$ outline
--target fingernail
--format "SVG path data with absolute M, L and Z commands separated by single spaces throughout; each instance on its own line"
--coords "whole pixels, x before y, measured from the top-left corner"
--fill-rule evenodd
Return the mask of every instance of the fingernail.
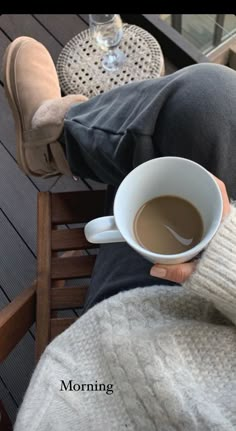
M 167 272 L 168 271 L 164 268 L 154 267 L 152 267 L 150 273 L 152 276 L 161 277 L 159 278 L 164 278 L 166 276 Z

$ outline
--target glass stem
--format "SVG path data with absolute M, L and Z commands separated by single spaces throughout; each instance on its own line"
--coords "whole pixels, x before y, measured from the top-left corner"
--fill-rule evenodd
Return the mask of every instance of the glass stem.
M 107 55 L 109 63 L 113 63 L 117 58 L 117 55 L 114 48 L 110 48 L 107 53 Z

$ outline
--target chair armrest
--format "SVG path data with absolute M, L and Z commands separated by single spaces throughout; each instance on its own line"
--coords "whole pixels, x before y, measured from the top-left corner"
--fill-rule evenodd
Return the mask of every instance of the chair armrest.
M 32 286 L 28 288 L 23 291 L 10 303 L 0 311 L 0 363 L 4 360 L 13 349 L 20 340 L 35 321 L 36 309 L 36 280 Z

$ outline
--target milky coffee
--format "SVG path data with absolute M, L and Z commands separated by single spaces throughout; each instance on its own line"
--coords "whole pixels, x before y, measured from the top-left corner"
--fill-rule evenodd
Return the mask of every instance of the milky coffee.
M 201 241 L 203 234 L 203 221 L 198 211 L 191 203 L 184 199 L 176 196 L 172 196 L 168 195 L 155 198 L 148 201 L 140 208 L 136 215 L 134 222 L 134 233 L 139 244 L 150 251 L 160 254 L 174 254 L 181 253 L 192 248 Z

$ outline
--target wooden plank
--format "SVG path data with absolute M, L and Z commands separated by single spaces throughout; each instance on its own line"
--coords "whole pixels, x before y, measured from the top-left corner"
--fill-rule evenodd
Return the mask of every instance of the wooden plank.
M 5 95 L 3 87 L 0 84 L 0 101 L 1 123 L 0 136 L 0 140 L 15 160 L 16 160 L 16 139 L 14 122 L 12 114 Z M 51 178 L 45 179 L 38 177 L 28 176 L 31 180 L 39 190 L 47 190 L 52 187 L 55 182 L 55 178 Z M 0 46 L 1 44 L 1 35 L 0 33 Z M 18 166 L 16 166 L 16 169 L 20 170 Z
M 25 290 L 19 295 L 10 303 L 0 311 L 0 362 L 2 362 L 8 355 L 25 334 L 35 321 L 36 293 L 36 282 L 34 282 L 32 286 Z
M 91 275 L 96 258 L 95 256 L 81 256 L 79 257 L 74 257 L 62 258 L 60 257 L 56 258 L 52 258 L 51 275 L 52 279 L 60 279 L 62 280 L 67 279 L 71 279 L 83 277 L 88 277 Z
M 54 251 L 71 250 L 77 250 L 97 247 L 97 245 L 92 244 L 87 241 L 84 234 L 84 230 L 80 228 L 79 228 L 74 229 L 54 230 L 52 232 L 52 250 Z
M 54 61 L 56 62 L 62 48 L 62 44 L 56 41 L 54 37 L 45 29 L 43 27 L 32 15 L 28 14 L 4 14 L 0 16 L 0 27 L 8 36 L 12 40 L 20 36 L 28 36 L 34 38 L 45 45 L 45 46 L 49 51 Z
M 84 30 L 88 27 L 77 15 L 73 14 L 35 14 L 34 17 L 42 23 L 45 28 L 50 31 L 53 35 L 60 43 L 64 45 L 72 38 L 79 33 Z
M 37 321 L 36 342 L 36 360 L 38 360 L 46 347 L 50 339 L 50 296 L 51 280 L 50 276 L 51 260 L 51 202 L 50 193 L 44 192 L 40 192 L 38 195 L 37 235 L 38 264 L 37 279 L 37 306 L 36 317 Z
M 74 286 L 76 287 L 54 288 L 51 291 L 51 305 L 52 309 L 56 309 L 58 310 L 82 307 L 84 304 L 85 299 L 88 288 L 88 286 Z
M 3 403 L 7 413 L 9 417 L 13 424 L 15 421 L 15 419 L 17 411 L 18 406 L 17 405 L 12 398 L 9 392 L 5 386 L 3 384 L 1 380 L 0 381 L 0 399 L 1 399 Z
M 36 278 L 36 260 L 35 258 L 14 228 L 9 222 L 2 212 L 0 210 L 0 251 L 1 261 L 0 280 L 0 284 L 10 300 L 12 300 L 23 290 L 31 285 L 33 280 Z
M 0 375 L 6 386 L 14 398 L 18 406 L 21 404 L 24 394 L 27 388 L 33 371 L 35 366 L 34 357 L 34 340 L 28 332 L 21 340 L 12 351 L 8 356 L 6 360 L 0 365 Z M 5 305 L 8 303 L 1 290 L 0 291 L 0 303 Z
M 56 319 L 51 319 L 51 340 L 61 333 L 65 330 L 78 319 L 76 318 L 54 318 Z
M 80 14 L 78 15 L 80 18 L 81 19 L 88 25 L 89 25 L 89 14 Z
M 14 123 L 13 117 L 7 100 L 4 92 L 4 88 L 0 85 L 0 101 L 1 119 L 1 123 L 0 138 L 3 143 L 7 148 L 14 158 L 15 160 L 16 158 L 16 139 Z M 0 36 L 1 38 L 1 33 Z M 1 39 L 0 42 L 1 44 Z
M 209 62 L 208 58 L 204 55 L 193 45 L 168 24 L 163 21 L 157 14 L 122 14 L 121 16 L 123 20 L 131 24 L 137 25 L 145 29 L 151 33 L 159 42 L 165 56 L 167 56 L 170 61 L 179 68 L 181 68 L 193 64 L 204 62 Z
M 106 194 L 105 191 L 79 191 L 81 192 L 61 193 L 56 193 L 52 194 L 52 223 L 56 224 L 73 223 L 80 223 L 87 222 L 92 219 L 100 216 L 104 215 L 104 210 L 105 198 Z
M 11 41 L 0 29 L 0 58 L 2 63 L 3 56 L 7 47 Z M 2 66 L 0 69 L 0 79 L 2 82 Z
M 10 299 L 14 298 L 26 287 L 30 285 L 35 276 L 35 258 L 17 233 L 14 228 L 0 210 L 0 249 L 1 261 L 0 284 Z M 8 388 L 17 400 L 20 405 L 24 393 L 27 387 L 32 372 L 34 359 L 34 341 L 31 335 L 28 333 L 16 347 L 0 367 L 0 374 L 6 383 Z M 8 304 L 8 301 L 2 290 L 0 293 L 0 309 Z
M 0 158 L 1 162 L 0 177 L 0 207 L 5 214 L 28 245 L 31 250 L 36 254 L 36 205 L 37 191 L 31 182 L 18 168 L 14 160 L 0 143 Z

